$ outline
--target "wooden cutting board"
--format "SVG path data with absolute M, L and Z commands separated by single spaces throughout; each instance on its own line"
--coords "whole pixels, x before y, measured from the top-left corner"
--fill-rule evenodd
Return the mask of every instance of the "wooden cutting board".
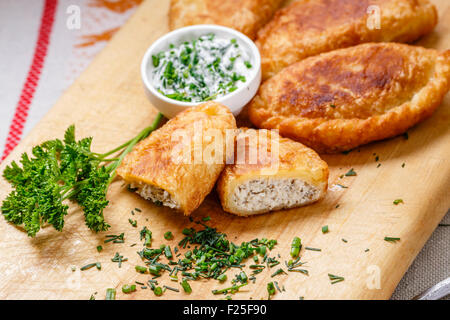
M 257 283 L 248 285 L 233 299 L 266 298 L 266 282 L 277 280 L 286 291 L 275 295 L 275 299 L 298 299 L 301 295 L 308 299 L 388 299 L 405 272 L 450 206 L 449 188 L 450 184 L 450 98 L 448 94 L 443 104 L 431 118 L 409 131 L 409 140 L 399 137 L 365 146 L 347 155 L 325 156 L 331 171 L 329 192 L 324 200 L 314 205 L 294 210 L 282 211 L 250 218 L 235 217 L 222 211 L 215 195 L 211 194 L 193 215 L 195 220 L 211 215 L 210 225 L 216 227 L 236 243 L 262 237 L 277 239 L 279 243 L 271 255 L 281 254 L 283 263 L 289 256 L 289 249 L 292 238 L 299 235 L 306 246 L 321 248 L 322 252 L 302 251 L 302 260 L 308 262 L 309 277 L 299 273 L 269 277 L 275 270 L 266 270 L 257 276 Z M 181 231 L 184 227 L 197 226 L 181 215 L 168 209 L 157 207 L 125 189 L 122 181 L 118 180 L 111 186 L 109 193 L 110 205 L 105 211 L 106 220 L 113 226 L 108 232 L 96 234 L 90 232 L 84 224 L 82 211 L 75 208 L 70 211 L 62 233 L 48 226 L 34 239 L 28 238 L 24 232 L 0 219 L 0 299 L 88 299 L 95 291 L 97 299 L 104 299 L 106 288 L 117 288 L 119 299 L 218 299 L 210 290 L 227 286 L 214 280 L 190 282 L 194 292 L 190 295 L 168 291 L 160 298 L 147 289 L 129 295 L 121 294 L 120 286 L 137 281 L 146 282 L 150 277 L 135 273 L 134 266 L 142 263 L 136 252 L 140 248 L 139 231 L 145 224 L 153 233 L 154 247 L 160 247 L 165 231 L 172 231 L 176 238 L 169 242 L 173 248 L 182 237 Z M 105 151 L 129 139 L 151 122 L 156 112 L 146 98 L 140 82 L 139 65 L 146 48 L 157 38 L 168 31 L 167 22 L 168 1 L 150 0 L 144 2 L 135 14 L 45 117 L 0 166 L 0 170 L 32 146 L 51 138 L 62 137 L 65 128 L 75 123 L 78 137 L 93 135 L 95 151 Z M 435 0 L 441 20 L 435 31 L 420 41 L 421 45 L 442 49 L 450 49 L 450 3 L 446 0 Z M 105 234 L 125 233 L 125 244 L 104 244 Z M 129 260 L 120 267 L 110 260 L 117 251 Z M 98 261 L 102 263 L 102 270 L 92 269 L 80 272 L 79 267 Z M 332 285 L 327 277 L 328 272 L 345 277 L 345 281 Z M 8 183 L 0 181 L 0 200 L 9 192 Z M 169 280 L 166 273 L 159 281 L 173 287 L 180 286 Z M 401 241 L 394 243 L 383 241 L 385 236 L 400 237 Z M 339 178 L 352 167 L 358 176 Z M 138 219 L 138 228 L 132 228 L 128 218 Z M 393 205 L 393 199 L 403 198 L 405 204 Z M 137 207 L 143 211 L 132 216 L 129 211 Z M 323 235 L 320 228 L 329 225 L 329 233 Z M 105 249 L 99 254 L 95 248 L 100 244 Z M 228 273 L 231 280 L 238 271 L 233 270 Z

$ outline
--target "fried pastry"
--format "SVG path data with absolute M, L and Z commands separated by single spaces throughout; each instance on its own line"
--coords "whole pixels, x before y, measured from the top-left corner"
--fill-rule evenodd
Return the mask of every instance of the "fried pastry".
M 278 129 L 281 135 L 290 137 L 314 149 L 320 153 L 331 153 L 348 150 L 364 144 L 398 135 L 431 115 L 440 104 L 449 88 L 450 76 L 450 51 L 440 53 L 436 50 L 396 43 L 369 43 L 326 53 L 303 60 L 286 68 L 263 84 L 249 106 L 249 118 L 259 128 Z
M 221 25 L 235 29 L 245 34 L 252 39 L 254 39 L 258 30 L 266 23 L 270 20 L 276 10 L 280 7 L 284 0 L 184 0 L 171 0 L 169 16 L 169 25 L 171 30 L 190 25 L 201 24 L 216 24 Z
M 327 188 L 328 174 L 328 165 L 311 149 L 306 147 L 300 143 L 279 136 L 275 131 L 248 129 L 244 129 L 236 136 L 236 155 L 234 164 L 227 164 L 218 181 L 217 190 L 224 210 L 237 215 L 244 216 L 259 214 L 271 211 L 292 208 L 310 204 L 324 197 Z
M 285 67 L 307 57 L 337 49 L 368 42 L 410 42 L 431 31 L 437 23 L 438 16 L 435 7 L 427 0 L 299 0 L 278 11 L 273 18 L 258 34 L 256 43 L 261 51 L 263 79 L 269 78 Z
M 183 212 L 187 216 L 198 207 L 213 187 L 225 165 L 226 154 L 225 149 L 227 139 L 226 132 L 229 128 L 233 133 L 236 128 L 235 119 L 227 107 L 215 102 L 207 102 L 196 107 L 190 108 L 179 114 L 138 144 L 125 158 L 122 164 L 117 170 L 117 174 L 133 187 L 142 197 Z

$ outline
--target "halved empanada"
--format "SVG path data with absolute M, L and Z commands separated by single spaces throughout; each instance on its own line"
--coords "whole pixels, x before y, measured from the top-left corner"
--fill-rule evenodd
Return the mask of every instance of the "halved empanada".
M 278 11 L 272 20 L 258 33 L 257 44 L 261 51 L 263 80 L 273 76 L 283 68 L 307 57 L 337 49 L 368 42 L 410 42 L 431 31 L 437 23 L 437 12 L 434 6 L 427 0 L 299 0 Z
M 137 145 L 125 158 L 122 164 L 117 170 L 117 174 L 133 186 L 142 197 L 180 211 L 188 215 L 199 206 L 212 189 L 225 165 L 226 159 L 226 144 L 229 136 L 233 140 L 236 126 L 234 117 L 227 107 L 215 102 L 207 102 L 195 107 L 190 108 L 180 113 Z M 229 129 L 231 134 L 226 134 Z
M 274 131 L 240 128 L 241 132 L 236 136 L 236 152 L 235 163 L 227 164 L 217 183 L 217 190 L 224 210 L 237 215 L 246 216 L 307 205 L 323 198 L 326 192 L 328 179 L 328 165 L 311 149 L 297 142 L 281 137 Z
M 449 88 L 450 76 L 450 50 L 442 53 L 432 49 L 393 43 L 371 43 L 338 50 L 308 58 L 286 68 L 263 84 L 249 106 L 250 120 L 260 128 L 279 129 L 281 135 L 293 138 L 320 152 L 332 153 L 351 149 L 375 140 L 380 140 L 403 133 L 410 127 L 430 116 L 439 105 Z

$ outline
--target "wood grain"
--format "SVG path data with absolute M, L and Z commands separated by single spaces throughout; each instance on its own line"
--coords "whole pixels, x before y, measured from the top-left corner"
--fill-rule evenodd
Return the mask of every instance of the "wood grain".
M 308 299 L 388 299 L 405 272 L 450 206 L 449 190 L 450 186 L 450 98 L 448 94 L 443 104 L 431 118 L 409 131 L 409 140 L 400 137 L 362 147 L 346 155 L 335 155 L 323 157 L 330 165 L 330 188 L 325 200 L 312 206 L 249 218 L 236 217 L 222 212 L 215 194 L 211 194 L 193 216 L 194 220 L 211 215 L 209 224 L 228 234 L 229 239 L 237 243 L 259 237 L 276 238 L 279 243 L 271 254 L 281 253 L 282 261 L 288 258 L 290 242 L 295 235 L 301 237 L 304 245 L 321 248 L 322 252 L 302 251 L 310 276 L 294 273 L 270 278 L 271 271 L 265 271 L 257 276 L 258 280 L 235 295 L 233 299 L 266 298 L 266 283 L 276 279 L 287 291 L 275 295 L 275 299 L 298 299 L 301 295 Z M 120 293 L 121 285 L 137 280 L 144 282 L 150 277 L 135 273 L 134 266 L 142 263 L 136 252 L 140 247 L 139 230 L 145 225 L 152 229 L 155 248 L 162 243 L 164 232 L 171 230 L 176 238 L 170 242 L 172 248 L 181 238 L 181 230 L 192 225 L 187 218 L 168 209 L 157 207 L 126 190 L 119 179 L 111 187 L 109 193 L 110 205 L 104 213 L 112 228 L 107 233 L 91 233 L 84 224 L 82 211 L 72 208 L 61 233 L 48 226 L 34 239 L 28 238 L 24 232 L 0 219 L 0 299 L 88 299 L 95 291 L 97 299 L 104 299 L 106 288 L 118 288 L 118 299 L 218 299 L 210 290 L 226 286 L 213 280 L 190 282 L 194 292 L 190 295 L 168 291 L 160 298 L 147 289 L 128 295 Z M 167 31 L 167 13 L 169 1 L 149 0 L 144 2 L 135 14 L 44 118 L 0 166 L 0 170 L 32 146 L 50 138 L 61 137 L 66 127 L 74 122 L 78 137 L 90 135 L 94 137 L 94 150 L 104 151 L 127 140 L 151 122 L 156 113 L 146 98 L 140 82 L 139 65 L 146 48 L 157 38 Z M 419 41 L 421 45 L 442 49 L 450 49 L 450 3 L 445 0 L 435 0 L 440 16 L 440 23 L 432 34 Z M 105 234 L 117 234 L 125 231 L 126 244 L 103 244 Z M 98 261 L 102 263 L 102 270 L 72 271 L 71 266 L 79 266 Z M 111 259 L 117 251 L 129 259 L 120 269 Z M 331 285 L 327 273 L 345 276 L 345 281 Z M 0 200 L 10 191 L 7 182 L 0 180 Z M 371 286 L 373 276 L 379 270 L 380 288 Z M 400 237 L 401 241 L 395 244 L 382 240 L 386 236 Z M 166 274 L 159 282 L 174 287 L 179 286 L 168 279 Z M 352 167 L 358 176 L 339 178 Z M 138 221 L 138 228 L 133 228 L 127 220 L 132 217 Z M 133 216 L 129 212 L 138 206 L 143 211 Z M 330 232 L 323 235 L 320 228 L 328 224 Z M 401 197 L 405 204 L 393 205 L 393 200 Z M 103 245 L 104 251 L 97 253 L 96 245 Z M 238 271 L 229 272 L 229 280 Z M 345 190 L 335 184 L 349 186 Z M 376 163 L 374 153 L 381 159 Z

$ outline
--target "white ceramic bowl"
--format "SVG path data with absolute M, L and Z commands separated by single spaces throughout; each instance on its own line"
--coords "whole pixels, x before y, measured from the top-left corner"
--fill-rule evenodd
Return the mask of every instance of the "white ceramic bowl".
M 152 56 L 169 49 L 170 44 L 178 45 L 186 41 L 193 40 L 203 35 L 210 33 L 214 33 L 219 37 L 223 37 L 227 39 L 236 39 L 242 50 L 246 51 L 250 58 L 250 61 L 253 67 L 244 85 L 242 85 L 236 90 L 214 100 L 223 104 L 228 107 L 235 116 L 239 114 L 244 106 L 251 100 L 258 90 L 261 80 L 261 59 L 259 51 L 253 41 L 243 34 L 235 30 L 225 27 L 214 25 L 195 25 L 175 30 L 163 36 L 154 42 L 146 52 L 141 64 L 141 74 L 146 94 L 153 105 L 167 118 L 171 118 L 187 108 L 200 104 L 199 102 L 184 102 L 168 98 L 157 91 L 152 83 L 152 79 L 154 67 L 152 61 Z

